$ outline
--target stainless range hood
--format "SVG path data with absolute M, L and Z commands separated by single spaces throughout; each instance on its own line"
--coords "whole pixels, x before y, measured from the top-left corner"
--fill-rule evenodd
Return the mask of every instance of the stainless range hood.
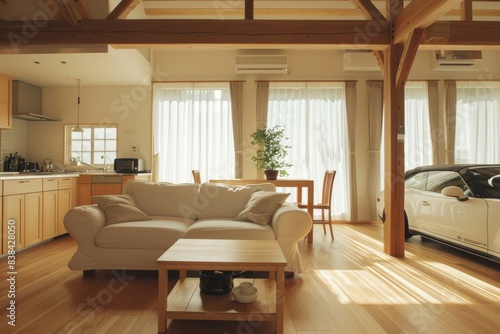
M 18 80 L 13 80 L 12 85 L 12 117 L 14 118 L 32 121 L 60 121 L 59 119 L 47 116 L 41 114 L 41 88 L 37 86 Z

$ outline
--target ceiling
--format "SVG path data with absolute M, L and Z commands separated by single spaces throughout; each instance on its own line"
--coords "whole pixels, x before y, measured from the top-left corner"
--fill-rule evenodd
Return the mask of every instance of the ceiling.
M 83 45 L 79 43 L 62 45 L 29 45 L 30 34 L 36 34 L 38 25 L 47 24 L 48 20 L 63 20 L 69 22 L 78 31 L 81 20 L 130 19 L 220 20 L 244 20 L 246 15 L 252 15 L 252 20 L 367 20 L 366 14 L 367 10 L 361 10 L 360 5 L 372 5 L 384 16 L 387 1 L 352 0 L 312 0 L 308 1 L 260 0 L 253 0 L 254 10 L 245 15 L 245 3 L 250 1 L 231 1 L 197 0 L 187 1 L 157 0 L 76 0 L 63 2 L 58 0 L 0 0 L 0 23 L 20 22 L 26 29 L 27 42 L 18 48 L 0 47 L 0 72 L 11 75 L 15 79 L 22 80 L 41 86 L 65 86 L 74 85 L 77 78 L 82 79 L 82 85 L 129 85 L 142 84 L 151 73 L 148 48 L 138 49 L 137 46 Z M 475 20 L 473 21 L 497 21 L 500 16 L 500 1 L 486 1 L 466 0 L 449 8 L 439 20 L 452 21 Z M 464 17 L 463 6 L 470 6 L 468 17 Z M 264 45 L 253 45 L 262 50 Z M 406 7 L 412 1 L 404 1 Z M 252 46 L 245 45 L 246 50 Z

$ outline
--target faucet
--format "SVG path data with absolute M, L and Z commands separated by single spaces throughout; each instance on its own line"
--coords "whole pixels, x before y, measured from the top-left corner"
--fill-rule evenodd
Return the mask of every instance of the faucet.
M 111 159 L 105 154 L 101 156 L 101 160 L 102 159 L 104 160 L 104 164 L 103 171 L 105 172 L 107 171 L 106 160 L 106 159 L 110 160 L 108 161 L 111 162 Z

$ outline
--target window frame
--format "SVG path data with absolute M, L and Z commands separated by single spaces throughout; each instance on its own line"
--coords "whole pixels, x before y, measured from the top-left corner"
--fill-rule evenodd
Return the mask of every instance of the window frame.
M 102 167 L 106 165 L 112 164 L 114 160 L 117 156 L 119 143 L 118 136 L 118 123 L 110 123 L 108 124 L 94 124 L 96 125 L 88 124 L 86 125 L 80 124 L 80 127 L 84 129 L 91 129 L 92 138 L 90 139 L 91 143 L 91 147 L 90 151 L 91 161 L 86 161 L 80 158 L 80 160 L 90 164 L 97 167 Z M 94 134 L 94 129 L 104 128 L 108 129 L 111 128 L 116 130 L 116 137 L 113 139 L 108 139 L 116 141 L 115 150 L 106 150 L 106 144 L 103 152 L 105 152 L 100 156 L 104 156 L 108 157 L 101 162 L 95 160 L 95 151 L 94 149 L 96 140 L 104 140 L 106 143 L 106 139 L 95 139 Z M 70 165 L 73 160 L 72 152 L 72 133 L 73 135 L 72 129 L 77 125 L 71 124 L 73 125 L 65 125 L 64 157 L 65 164 Z

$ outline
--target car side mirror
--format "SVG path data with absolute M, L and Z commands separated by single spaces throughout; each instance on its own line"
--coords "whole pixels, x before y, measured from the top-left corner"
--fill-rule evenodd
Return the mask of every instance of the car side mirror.
M 466 201 L 469 199 L 465 194 L 462 189 L 456 186 L 449 186 L 442 189 L 441 194 L 442 194 L 449 197 L 453 197 L 457 199 L 459 201 Z

